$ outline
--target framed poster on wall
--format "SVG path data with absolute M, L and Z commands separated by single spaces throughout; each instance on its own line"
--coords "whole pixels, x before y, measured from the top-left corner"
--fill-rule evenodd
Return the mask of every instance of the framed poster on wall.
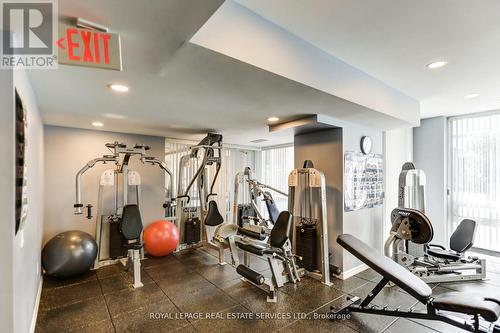
M 383 156 L 379 154 L 366 154 L 350 151 L 346 151 L 344 158 L 344 211 L 355 211 L 361 209 L 374 207 L 383 204 L 384 197 L 383 180 Z
M 17 91 L 15 91 L 15 174 L 15 233 L 22 229 L 26 221 L 27 215 L 27 175 L 26 156 L 27 134 L 27 129 L 26 112 L 21 99 Z

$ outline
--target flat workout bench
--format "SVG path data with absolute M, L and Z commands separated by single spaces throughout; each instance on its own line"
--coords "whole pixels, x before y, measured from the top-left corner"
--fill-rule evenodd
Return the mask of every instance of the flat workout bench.
M 363 301 L 357 297 L 350 298 L 348 303 L 338 309 L 332 308 L 332 312 L 336 314 L 354 312 L 411 318 L 441 321 L 471 332 L 489 332 L 500 333 L 500 326 L 493 324 L 500 317 L 500 297 L 486 296 L 481 296 L 475 293 L 452 292 L 432 297 L 432 289 L 423 281 L 404 268 L 353 236 L 345 233 L 337 238 L 337 242 L 344 248 L 378 273 L 382 275 L 382 279 Z M 382 308 L 370 303 L 384 287 L 390 281 L 411 295 L 427 307 L 427 312 L 414 312 L 412 307 L 407 311 L 400 311 L 399 308 L 392 310 L 386 306 Z M 453 313 L 470 315 L 472 319 L 464 319 L 453 315 Z

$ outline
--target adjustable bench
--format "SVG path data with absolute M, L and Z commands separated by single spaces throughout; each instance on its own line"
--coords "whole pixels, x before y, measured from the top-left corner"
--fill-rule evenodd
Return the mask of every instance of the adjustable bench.
M 350 253 L 381 275 L 382 279 L 363 301 L 357 297 L 349 298 L 347 303 L 339 309 L 331 309 L 333 314 L 345 314 L 353 312 L 420 319 L 441 321 L 471 332 L 489 332 L 500 333 L 500 326 L 493 324 L 500 317 L 500 298 L 489 295 L 482 296 L 475 293 L 452 292 L 433 297 L 431 288 L 423 281 L 404 268 L 353 236 L 345 233 L 337 238 L 337 242 Z M 390 281 L 405 291 L 427 307 L 427 312 L 414 312 L 412 307 L 407 311 L 400 311 L 399 308 L 392 310 L 387 307 L 380 307 L 370 303 L 384 287 Z M 471 319 L 463 319 L 453 314 L 468 314 Z

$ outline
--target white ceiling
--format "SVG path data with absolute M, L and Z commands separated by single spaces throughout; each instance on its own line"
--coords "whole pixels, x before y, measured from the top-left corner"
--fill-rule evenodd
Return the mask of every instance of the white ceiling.
M 223 133 L 227 142 L 245 145 L 256 139 L 267 139 L 260 146 L 290 142 L 290 134 L 268 132 L 266 118 L 272 115 L 284 117 L 318 113 L 343 117 L 362 122 L 367 110 L 336 97 L 207 49 L 187 42 L 222 4 L 223 0 L 150 0 L 143 2 L 132 0 L 59 0 L 59 13 L 68 17 L 82 17 L 109 27 L 121 35 L 124 71 L 120 72 L 65 66 L 53 71 L 32 70 L 29 74 L 45 122 L 54 125 L 91 128 L 91 121 L 102 121 L 106 130 L 194 139 L 211 130 Z M 481 0 L 480 4 L 463 0 L 440 0 L 438 11 L 434 10 L 434 0 L 385 0 L 369 1 L 363 0 L 237 0 L 242 4 L 283 28 L 395 88 L 421 101 L 422 116 L 446 115 L 500 108 L 500 67 L 496 65 L 500 56 L 500 2 L 495 0 Z M 130 92 L 120 96 L 105 87 L 112 82 L 121 82 L 130 86 Z M 425 64 L 442 57 L 450 62 L 447 67 L 434 71 L 425 68 Z M 479 92 L 480 98 L 464 101 L 463 94 Z M 124 119 L 109 119 L 109 115 L 121 115 Z
M 395 88 L 421 101 L 421 117 L 452 115 L 500 108 L 500 1 L 496 0 L 378 0 L 374 1 L 356 0 L 235 0 L 248 8 L 321 49 L 368 73 Z M 446 67 L 430 71 L 425 65 L 438 59 L 445 59 L 450 63 Z M 480 93 L 479 98 L 468 100 L 462 97 L 470 93 Z

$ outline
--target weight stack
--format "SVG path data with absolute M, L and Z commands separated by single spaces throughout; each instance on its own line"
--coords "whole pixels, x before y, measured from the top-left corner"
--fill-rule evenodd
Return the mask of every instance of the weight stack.
M 298 266 L 303 268 L 309 271 L 313 271 L 317 270 L 318 265 L 317 250 L 317 231 L 316 225 L 310 225 L 302 224 L 296 226 L 296 255 L 301 256 L 303 260 L 297 259 Z
M 185 223 L 185 242 L 188 244 L 194 244 L 200 242 L 201 223 L 199 218 L 195 217 L 196 218 L 189 218 Z
M 248 224 L 248 220 L 244 219 L 243 220 L 243 216 L 249 216 L 256 217 L 256 213 L 251 205 L 247 204 L 239 204 L 238 207 L 237 222 L 239 227 L 243 227 L 247 222 Z

